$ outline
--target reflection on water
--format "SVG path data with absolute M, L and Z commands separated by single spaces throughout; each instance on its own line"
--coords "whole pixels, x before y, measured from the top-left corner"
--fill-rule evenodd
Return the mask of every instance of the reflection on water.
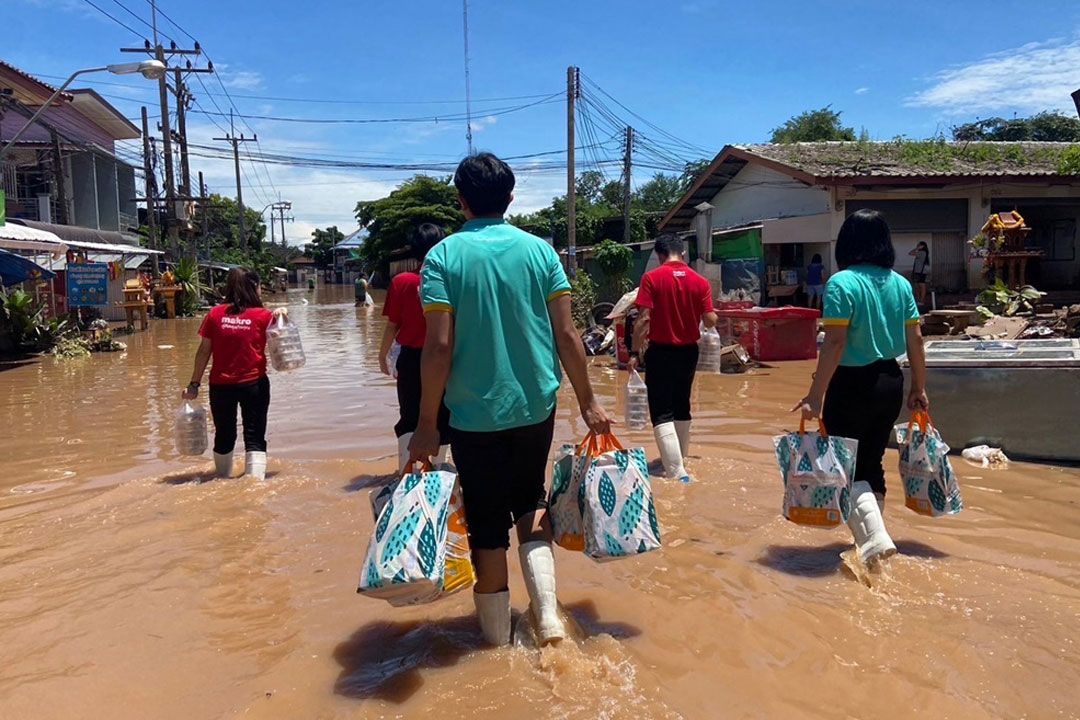
M 695 390 L 694 484 L 655 483 L 666 549 L 636 559 L 599 565 L 581 556 L 559 551 L 560 596 L 584 640 L 552 650 L 481 648 L 468 592 L 423 607 L 398 609 L 354 595 L 357 574 L 371 524 L 367 493 L 393 472 L 395 398 L 392 383 L 378 373 L 379 309 L 354 308 L 350 288 L 289 291 L 289 311 L 302 330 L 309 363 L 299 372 L 272 375 L 269 481 L 214 480 L 208 459 L 177 459 L 172 448 L 172 416 L 190 369 L 198 320 L 155 322 L 151 331 L 127 337 L 128 352 L 73 361 L 11 364 L 0 373 L 0 404 L 5 470 L 0 481 L 0 718 L 190 718 L 563 717 L 632 718 L 793 717 L 1076 718 L 1080 670 L 1076 629 L 1080 624 L 1080 471 L 1018 464 L 1005 471 L 978 470 L 957 461 L 967 508 L 959 517 L 933 520 L 914 515 L 892 494 L 885 514 L 901 552 L 876 576 L 854 576 L 843 557 L 851 548 L 846 532 L 797 528 L 779 517 L 780 493 L 769 437 L 795 424 L 786 411 L 803 390 L 812 367 L 799 362 L 740 376 L 703 376 Z M 590 370 L 606 403 L 621 414 L 621 377 L 602 360 Z M 557 416 L 556 443 L 578 439 L 584 430 L 566 387 Z M 515 571 L 511 591 L 519 613 L 527 597 Z M 624 440 L 654 449 L 647 433 L 625 433 Z

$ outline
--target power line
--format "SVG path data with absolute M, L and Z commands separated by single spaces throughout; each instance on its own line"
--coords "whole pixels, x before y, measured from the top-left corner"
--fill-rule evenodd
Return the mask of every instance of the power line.
M 128 30 L 137 36 L 145 40 L 149 40 L 141 32 L 136 30 L 113 15 L 95 3 L 91 0 L 84 0 L 82 1 L 94 8 L 100 13 L 122 27 Z

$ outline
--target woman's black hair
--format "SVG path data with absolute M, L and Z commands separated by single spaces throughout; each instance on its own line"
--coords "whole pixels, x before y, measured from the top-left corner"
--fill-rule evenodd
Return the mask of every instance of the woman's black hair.
M 820 253 L 815 253 L 811 260 L 811 264 L 823 264 L 822 257 Z
M 929 253 L 929 249 L 928 245 L 925 241 L 921 241 L 916 245 L 916 250 L 926 250 L 927 253 Z
M 513 172 L 507 164 L 490 152 L 482 152 L 467 157 L 461 161 L 453 177 L 454 185 L 474 216 L 484 218 L 504 215 L 510 203 L 516 180 Z
M 412 256 L 416 260 L 422 263 L 429 251 L 444 239 L 445 235 L 442 229 L 438 226 L 432 223 L 424 223 L 416 228 L 410 240 L 409 244 Z
M 226 282 L 225 299 L 230 306 L 228 310 L 228 314 L 238 314 L 249 308 L 263 306 L 258 292 L 260 281 L 259 275 L 251 270 L 237 267 L 229 271 Z
M 895 250 L 891 238 L 891 233 L 887 223 L 879 212 L 867 209 L 861 209 L 848 216 L 841 228 L 838 235 L 835 252 L 838 267 L 843 270 L 856 265 L 869 265 L 892 269 L 895 263 Z

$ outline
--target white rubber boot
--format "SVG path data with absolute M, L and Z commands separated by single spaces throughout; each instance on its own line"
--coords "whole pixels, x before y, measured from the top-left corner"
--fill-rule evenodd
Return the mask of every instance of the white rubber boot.
M 534 541 L 519 546 L 519 556 L 537 630 L 539 645 L 545 645 L 565 639 L 566 631 L 558 612 L 554 558 L 551 544 L 543 541 Z
M 267 456 L 266 452 L 260 451 L 246 452 L 245 459 L 245 474 L 250 476 L 260 481 L 265 481 Z
M 690 456 L 690 439 L 691 421 L 676 421 L 674 423 L 680 447 L 681 454 L 684 459 Z
M 449 445 L 441 445 L 438 453 L 433 459 L 433 466 L 437 468 L 442 465 L 447 464 L 449 459 L 450 447 Z
M 409 445 L 414 433 L 406 433 L 398 438 L 398 471 L 404 473 L 406 465 L 409 459 L 410 454 L 409 449 Z
M 481 594 L 477 592 L 473 594 L 476 610 L 483 637 L 490 644 L 497 647 L 508 645 L 511 639 L 511 618 L 510 597 L 509 590 L 496 593 Z
M 684 482 L 689 482 L 689 477 L 684 467 L 681 449 L 675 423 L 671 422 L 654 426 L 654 434 L 659 450 L 665 473 L 669 479 L 680 480 Z
M 869 484 L 864 481 L 857 481 L 852 486 L 853 505 L 848 524 L 852 532 L 860 559 L 865 565 L 869 566 L 896 553 L 896 548 L 885 527 L 878 501 Z
M 880 495 L 875 493 L 875 496 L 879 510 L 883 515 L 885 507 L 885 499 L 884 495 Z
M 215 473 L 217 478 L 228 478 L 232 476 L 233 460 L 234 455 L 233 452 L 222 454 L 214 452 Z

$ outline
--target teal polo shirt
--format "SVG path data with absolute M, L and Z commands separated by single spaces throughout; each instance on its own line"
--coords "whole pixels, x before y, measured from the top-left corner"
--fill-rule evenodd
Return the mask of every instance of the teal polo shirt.
M 870 265 L 858 265 L 839 272 L 829 278 L 825 292 L 823 307 L 823 321 L 826 326 L 844 326 L 848 328 L 846 345 L 840 364 L 844 366 L 866 366 L 878 361 L 898 358 L 906 352 L 906 327 L 918 323 L 920 316 L 910 282 L 892 270 Z
M 453 429 L 475 432 L 492 432 L 543 423 L 554 411 L 561 370 L 547 303 L 571 290 L 557 253 L 546 242 L 500 219 L 469 220 L 458 233 L 450 235 L 428 253 L 421 272 L 421 299 L 425 313 L 448 312 L 454 315 L 454 343 L 452 364 L 445 395 Z

